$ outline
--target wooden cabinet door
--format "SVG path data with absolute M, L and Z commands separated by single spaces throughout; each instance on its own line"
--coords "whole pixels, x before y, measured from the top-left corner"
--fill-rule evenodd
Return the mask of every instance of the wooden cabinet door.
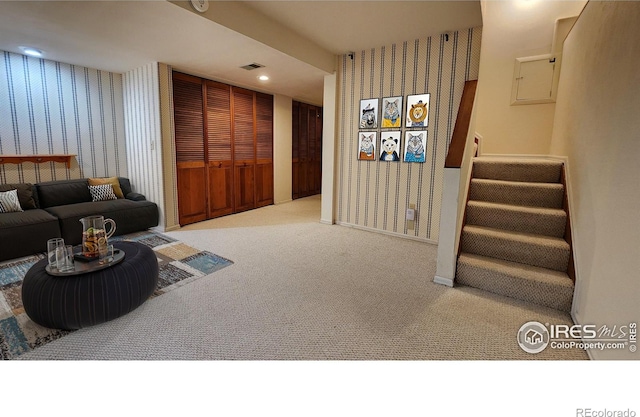
M 208 171 L 209 208 L 208 217 L 213 218 L 233 213 L 234 209 L 233 195 L 234 191 L 232 153 L 231 108 L 231 86 L 211 81 L 206 81 L 206 122 L 208 161 L 207 167 Z
M 205 164 L 204 126 L 203 105 L 203 87 L 200 79 L 175 72 L 173 78 L 175 135 L 177 171 L 178 201 L 179 223 L 183 225 L 205 220 L 207 216 L 207 178 Z
M 256 169 L 255 173 L 256 199 L 256 206 L 260 207 L 273 204 L 274 200 L 273 159 L 273 96 L 256 92 L 255 98 L 256 120 Z
M 255 191 L 255 162 L 256 151 L 254 122 L 254 105 L 253 92 L 238 88 L 233 87 L 232 92 L 233 102 L 232 106 L 233 110 L 233 143 L 235 195 L 235 211 L 238 212 L 255 208 L 256 206 Z

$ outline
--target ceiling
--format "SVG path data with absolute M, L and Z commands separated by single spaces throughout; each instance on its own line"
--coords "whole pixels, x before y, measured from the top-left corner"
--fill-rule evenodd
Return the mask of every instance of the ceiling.
M 65 63 L 121 73 L 137 68 L 154 61 L 166 63 L 181 71 L 265 92 L 284 95 L 313 104 L 322 104 L 323 77 L 328 73 L 327 66 L 315 65 L 314 56 L 333 56 L 419 38 L 449 31 L 482 25 L 480 1 L 274 1 L 210 2 L 217 15 L 224 16 L 218 21 L 197 13 L 185 3 L 181 5 L 162 0 L 130 1 L 0 1 L 0 50 L 21 53 L 20 46 L 29 46 L 44 50 L 44 58 Z M 247 71 L 239 67 L 255 62 L 264 65 L 262 69 Z M 256 78 L 264 72 L 271 79 L 264 83 Z M 277 31 L 285 41 L 276 41 Z

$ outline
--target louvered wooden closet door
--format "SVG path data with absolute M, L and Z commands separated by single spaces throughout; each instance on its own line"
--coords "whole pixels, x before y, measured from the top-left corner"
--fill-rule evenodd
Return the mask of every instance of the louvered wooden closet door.
M 206 121 L 208 160 L 209 213 L 207 217 L 212 218 L 233 213 L 233 179 L 231 113 L 231 89 L 229 85 L 206 80 Z
M 256 206 L 260 207 L 272 204 L 274 200 L 273 159 L 273 96 L 256 92 L 256 176 L 255 180 L 256 184 Z
M 307 166 L 307 195 L 312 195 L 316 194 L 315 185 L 317 151 L 317 141 L 318 141 L 316 128 L 317 120 L 317 107 L 313 106 L 309 106 L 308 113 L 308 154 L 309 154 Z
M 292 103 L 292 199 L 296 199 L 300 197 L 299 186 L 299 146 L 300 110 L 299 112 L 300 103 L 294 100 Z
M 207 219 L 207 195 L 203 119 L 203 100 L 202 83 L 199 78 L 193 77 L 178 73 L 173 73 L 175 137 L 177 174 L 179 223 L 183 225 Z
M 309 181 L 308 177 L 309 165 L 309 131 L 308 127 L 309 125 L 309 105 L 301 102 L 299 109 L 299 147 L 298 151 L 299 159 L 298 169 L 299 193 L 299 197 L 304 197 L 309 195 Z
M 315 158 L 313 163 L 314 167 L 313 172 L 313 179 L 312 194 L 317 194 L 321 193 L 322 164 L 322 128 L 323 124 L 322 109 L 321 107 L 315 107 L 316 115 L 315 134 L 316 138 L 315 143 Z
M 234 171 L 235 193 L 235 211 L 238 212 L 251 209 L 256 207 L 255 201 L 255 152 L 254 107 L 253 92 L 238 88 L 232 87 L 233 105 L 233 130 L 234 144 L 233 149 L 235 173 Z

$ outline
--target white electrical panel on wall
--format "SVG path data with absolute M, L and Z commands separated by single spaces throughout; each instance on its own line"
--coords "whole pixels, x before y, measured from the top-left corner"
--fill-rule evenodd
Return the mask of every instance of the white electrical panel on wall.
M 511 105 L 530 104 L 538 104 L 555 102 L 559 75 L 560 54 L 548 54 L 530 57 L 517 58 L 515 62 L 513 85 L 512 86 Z

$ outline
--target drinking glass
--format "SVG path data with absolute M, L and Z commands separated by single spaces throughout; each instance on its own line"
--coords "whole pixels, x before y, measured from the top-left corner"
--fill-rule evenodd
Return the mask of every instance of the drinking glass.
M 99 247 L 99 264 L 103 265 L 112 261 L 114 253 L 114 249 L 113 245 L 105 245 Z
M 69 272 L 75 269 L 74 263 L 73 252 L 73 247 L 70 245 L 63 246 L 56 248 L 56 257 L 57 267 L 59 272 Z
M 48 263 L 51 270 L 57 270 L 57 266 L 56 251 L 58 247 L 64 247 L 64 238 L 52 238 L 47 241 L 47 253 Z

